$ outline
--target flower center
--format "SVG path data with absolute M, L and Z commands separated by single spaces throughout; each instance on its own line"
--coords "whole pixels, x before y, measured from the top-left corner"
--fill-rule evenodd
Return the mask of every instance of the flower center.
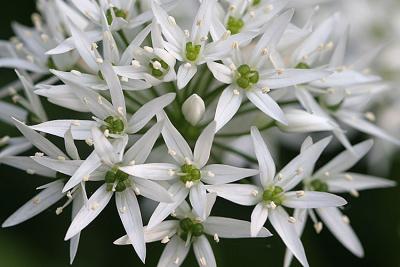
M 294 67 L 297 69 L 310 69 L 310 67 L 307 63 L 301 62 L 300 62 Z
M 157 58 L 153 58 L 149 63 L 150 70 L 152 75 L 157 78 L 163 77 L 168 70 L 169 70 L 169 66 L 166 62 L 161 59 Z
M 190 61 L 195 61 L 197 60 L 200 53 L 201 47 L 201 45 L 195 45 L 191 42 L 187 42 L 186 45 L 186 58 Z
M 319 179 L 316 179 L 310 182 L 310 186 L 313 191 L 323 192 L 327 192 L 329 191 L 329 187 L 327 183 Z
M 184 183 L 190 182 L 194 182 L 199 181 L 201 177 L 201 173 L 199 169 L 196 167 L 192 165 L 188 164 L 185 164 L 181 166 L 181 170 L 182 174 L 180 177 L 181 181 Z
M 259 79 L 259 75 L 258 71 L 255 70 L 250 68 L 248 64 L 242 64 L 237 70 L 237 74 L 236 81 L 239 87 L 246 89 L 250 88 L 253 85 L 258 83 Z
M 118 166 L 114 166 L 111 170 L 107 171 L 107 172 L 104 178 L 105 182 L 107 185 L 107 191 L 112 191 L 121 192 L 125 190 L 127 188 L 131 186 L 131 182 L 129 179 L 129 175 L 123 172 L 118 169 Z
M 268 187 L 263 193 L 263 201 L 264 201 L 268 204 L 272 202 L 276 205 L 278 206 L 282 204 L 283 200 L 283 194 L 282 196 L 283 190 L 281 187 L 277 186 L 270 186 L 272 187 Z
M 253 0 L 252 5 L 255 6 L 261 3 L 261 0 Z
M 111 134 L 122 134 L 125 128 L 124 121 L 119 118 L 111 116 L 109 116 L 104 120 L 105 124 L 102 128 L 103 132 L 104 130 L 108 130 Z
M 240 18 L 236 18 L 232 16 L 229 16 L 227 24 L 227 31 L 228 29 L 231 33 L 232 34 L 236 34 L 240 32 L 244 25 L 244 21 Z
M 106 12 L 106 16 L 108 24 L 111 25 L 113 21 L 114 18 L 113 13 L 114 12 L 115 17 L 119 17 L 125 19 L 127 18 L 127 12 L 123 10 L 116 7 L 111 7 L 113 8 L 109 8 Z
M 178 233 L 182 240 L 187 241 L 188 238 L 201 236 L 204 232 L 204 227 L 200 222 L 193 220 L 189 218 L 185 218 L 185 219 L 180 220 L 179 225 L 180 229 L 179 233 Z

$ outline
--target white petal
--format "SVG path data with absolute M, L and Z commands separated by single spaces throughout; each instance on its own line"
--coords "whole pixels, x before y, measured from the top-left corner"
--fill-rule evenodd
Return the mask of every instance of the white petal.
M 162 131 L 162 135 L 167 146 L 169 150 L 169 154 L 178 162 L 181 164 L 185 164 L 186 159 L 193 160 L 193 155 L 192 150 L 183 137 L 179 132 L 172 124 L 164 112 L 163 114 L 162 112 L 161 119 L 165 121 L 164 127 Z
M 367 140 L 353 146 L 353 151 L 346 150 L 342 152 L 317 171 L 313 176 L 322 178 L 326 176 L 325 174 L 328 173 L 331 175 L 336 174 L 349 169 L 357 163 L 371 148 L 373 144 L 373 140 Z
M 299 261 L 304 267 L 309 267 L 305 253 L 304 248 L 296 231 L 294 224 L 289 223 L 289 217 L 285 210 L 281 207 L 277 207 L 277 208 L 270 212 L 269 219 L 274 228 L 277 232 L 285 244 L 291 251 Z
M 258 236 L 266 221 L 268 217 L 269 211 L 268 209 L 263 202 L 259 202 L 255 207 L 252 212 L 251 217 L 251 221 L 250 232 L 252 237 L 254 237 Z
M 83 206 L 74 219 L 71 224 L 69 228 L 65 237 L 65 240 L 68 240 L 73 237 L 80 232 L 96 218 L 106 206 L 110 200 L 114 192 L 108 192 L 106 189 L 106 185 L 104 184 L 88 199 L 87 203 Z
M 169 180 L 177 178 L 176 174 L 174 174 L 174 170 L 179 169 L 179 167 L 173 164 L 165 163 L 150 163 L 146 164 L 142 164 L 124 167 L 120 167 L 120 170 L 133 176 L 139 177 L 144 179 L 157 180 Z
M 33 145 L 46 154 L 54 158 L 61 156 L 65 158 L 68 158 L 65 154 L 52 143 L 44 137 L 38 133 L 31 129 L 20 121 L 14 119 L 14 122 L 16 126 L 19 130 L 28 140 L 32 142 Z
M 258 129 L 254 125 L 251 129 L 251 138 L 252 136 L 254 150 L 258 161 L 260 173 L 260 178 L 261 184 L 265 187 L 271 183 L 275 175 L 276 171 L 275 164 L 267 146 L 262 137 Z
M 271 89 L 281 88 L 301 84 L 317 80 L 328 76 L 331 72 L 323 70 L 315 70 L 311 69 L 307 70 L 297 69 L 284 69 L 282 74 L 279 74 L 274 71 L 274 73 L 265 74 L 265 77 L 259 84 L 264 87 L 265 86 Z M 262 73 L 262 77 L 264 76 Z
M 258 90 L 254 90 L 252 91 L 246 92 L 246 94 L 249 100 L 259 109 L 267 115 L 283 124 L 287 125 L 287 120 L 283 112 L 277 103 L 267 94 L 265 94 Z
M 334 126 L 333 126 L 328 118 L 315 114 L 309 113 L 305 111 L 296 109 L 292 109 L 286 110 L 284 112 L 287 119 L 288 125 L 279 125 L 279 127 L 285 131 L 289 132 L 304 133 L 323 131 L 330 131 L 334 130 Z
M 174 184 L 169 188 L 168 192 L 172 195 L 174 202 L 172 203 L 160 203 L 155 210 L 152 215 L 150 219 L 147 228 L 151 229 L 157 225 L 170 215 L 185 199 L 189 193 L 187 188 L 182 184 L 179 182 Z
M 361 114 L 354 113 L 349 111 L 344 111 L 344 110 L 337 113 L 337 117 L 344 123 L 360 131 L 390 142 L 397 145 L 400 145 L 400 141 L 399 139 L 392 136 L 377 126 L 363 119 Z
M 184 63 L 179 66 L 179 67 L 177 75 L 177 83 L 178 89 L 181 89 L 185 87 L 197 72 L 197 66 L 193 64 L 189 63 Z
M 219 81 L 223 83 L 230 84 L 233 82 L 233 73 L 231 69 L 225 65 L 219 63 L 213 62 L 207 62 L 207 65 L 209 69 L 212 73 L 215 78 Z
M 8 227 L 16 225 L 25 221 L 35 216 L 48 208 L 65 196 L 61 192 L 63 184 L 60 180 L 57 182 L 52 184 L 52 185 L 41 192 L 20 208 L 8 218 L 2 225 L 2 227 Z
M 112 103 L 116 111 L 121 115 L 125 117 L 126 115 L 126 107 L 125 100 L 120 81 L 111 64 L 111 63 L 105 61 L 103 64 L 100 64 L 100 68 L 104 78 L 108 86 L 111 97 Z
M 193 249 L 197 259 L 199 266 L 216 267 L 216 263 L 213 251 L 209 242 L 205 236 L 201 235 L 201 236 L 197 237 L 193 244 Z
M 171 103 L 175 99 L 176 93 L 169 93 L 162 96 L 156 98 L 150 101 L 141 107 L 132 117 L 129 121 L 128 125 L 128 129 L 129 133 L 135 133 L 141 130 L 154 116 Z
M 100 158 L 99 158 L 95 152 L 92 152 L 88 157 L 77 170 L 74 174 L 68 181 L 65 185 L 63 189 L 63 193 L 71 189 L 77 185 L 82 181 L 84 180 L 84 177 L 89 177 L 91 173 L 95 171 L 96 169 L 102 165 Z
M 103 162 L 110 166 L 118 162 L 118 157 L 115 152 L 114 148 L 101 131 L 97 128 L 92 128 L 92 136 L 95 149 L 94 151 L 96 152 L 98 156 L 101 160 Z
M 341 212 L 340 212 L 338 208 L 322 208 L 316 210 L 319 216 L 323 221 L 325 225 L 329 228 L 332 233 L 343 245 L 355 255 L 359 257 L 364 257 L 364 251 L 361 243 L 353 230 L 350 225 L 343 220 L 343 216 Z
M 303 179 L 305 174 L 309 173 L 308 169 L 313 168 L 316 162 L 323 151 L 329 143 L 332 137 L 327 137 L 314 144 L 307 149 L 292 160 L 279 172 L 279 176 L 276 185 L 282 187 L 286 192 L 294 187 Z
M 34 160 L 29 157 L 21 156 L 7 156 L 0 158 L 0 163 L 8 165 L 21 170 L 27 171 L 27 173 L 31 174 L 35 174 L 41 176 L 54 178 L 56 176 L 56 172 L 55 171 L 35 162 Z
M 154 145 L 158 138 L 164 125 L 163 121 L 156 124 L 145 133 L 140 139 L 136 141 L 134 145 L 127 150 L 124 155 L 124 164 L 128 164 L 134 160 L 136 164 L 140 164 L 144 163 L 153 149 Z
M 323 192 L 319 192 L 305 191 L 305 193 L 303 196 L 299 197 L 297 192 L 288 192 L 284 194 L 284 200 L 282 205 L 291 208 L 301 208 L 305 209 L 309 208 L 332 207 L 336 207 L 346 205 L 347 201 L 341 197 L 337 196 L 333 194 Z
M 234 219 L 221 217 L 209 216 L 207 220 L 203 222 L 204 230 L 209 235 L 213 236 L 216 234 L 222 238 L 251 238 L 250 229 L 250 222 Z M 266 228 L 262 228 L 257 237 L 268 237 L 272 235 Z
M 144 237 L 144 232 L 142 220 L 139 205 L 137 201 L 136 196 L 132 190 L 125 190 L 124 192 L 116 193 L 115 195 L 116 203 L 119 215 L 125 230 L 135 250 L 142 262 L 145 262 L 146 253 L 146 249 Z
M 229 184 L 225 185 L 219 185 L 205 186 L 209 192 L 217 193 L 218 196 L 238 204 L 246 206 L 252 206 L 258 203 L 263 193 L 263 189 L 258 187 L 254 185 L 246 184 Z
M 155 182 L 149 180 L 137 178 L 135 178 L 134 181 L 134 186 L 136 186 L 139 190 L 140 195 L 158 202 L 173 202 L 173 200 L 166 189 L 162 186 Z
M 243 93 L 239 89 L 237 94 L 233 86 L 229 86 L 225 88 L 220 97 L 217 106 L 214 120 L 217 122 L 216 131 L 219 131 L 225 124 L 229 122 L 236 113 L 240 107 L 243 97 Z
M 189 196 L 190 202 L 195 212 L 200 218 L 205 219 L 206 215 L 207 194 L 205 186 L 200 182 L 199 183 L 191 187 L 190 190 Z
M 195 145 L 194 152 L 194 162 L 198 168 L 203 168 L 203 167 L 208 161 L 210 154 L 215 133 L 216 125 L 215 121 L 213 121 L 203 130 L 198 139 Z
M 215 185 L 222 184 L 230 183 L 244 178 L 253 176 L 258 174 L 259 172 L 258 170 L 242 168 L 235 167 L 227 165 L 218 164 L 206 165 L 201 171 L 203 172 L 201 180 L 206 183 Z
M 347 173 L 343 174 L 339 174 L 329 177 L 326 181 L 329 187 L 329 191 L 337 193 L 350 192 L 354 190 L 357 191 L 365 190 L 367 189 L 384 188 L 396 186 L 396 182 L 391 180 L 373 176 L 354 173 Z
M 78 160 L 62 160 L 54 159 L 47 157 L 39 157 L 35 156 L 31 158 L 36 162 L 53 170 L 67 175 L 72 176 L 80 166 L 83 162 L 84 161 Z
M 65 149 L 66 150 L 69 157 L 74 160 L 79 160 L 80 158 L 78 150 L 74 142 L 72 133 L 71 128 L 65 133 L 64 137 L 64 141 Z
M 189 251 L 190 247 L 191 246 L 186 246 L 185 241 L 182 240 L 179 236 L 175 235 L 168 243 L 165 248 L 163 252 L 157 265 L 157 267 L 168 267 L 175 266 L 177 267 L 181 265 L 185 259 Z
M 28 113 L 27 111 L 17 106 L 10 104 L 6 102 L 0 101 L 0 120 L 1 120 L 12 125 L 14 122 L 12 118 L 15 118 L 22 121 L 26 120 Z
M 145 241 L 148 243 L 157 241 L 161 241 L 163 239 L 167 236 L 170 238 L 174 236 L 176 232 L 179 227 L 179 221 L 177 220 L 168 220 L 162 222 L 156 226 L 152 229 L 147 229 L 146 225 L 144 228 Z M 114 241 L 115 246 L 116 245 L 126 245 L 131 244 L 130 238 L 126 235 Z
M 293 216 L 296 220 L 295 226 L 296 232 L 297 232 L 299 237 L 301 237 L 303 232 L 306 225 L 308 213 L 306 209 L 295 209 Z M 289 249 L 286 249 L 284 259 L 284 267 L 289 267 L 291 264 L 293 257 L 293 255 Z
M 91 128 L 96 127 L 96 122 L 87 120 L 55 120 L 53 121 L 49 121 L 35 125 L 29 127 L 32 129 L 60 137 L 64 137 L 67 131 L 71 128 L 73 139 L 76 140 L 85 140 L 91 136 Z

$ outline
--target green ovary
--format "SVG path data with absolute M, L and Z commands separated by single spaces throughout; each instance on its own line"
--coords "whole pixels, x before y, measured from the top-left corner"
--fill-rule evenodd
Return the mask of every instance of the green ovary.
M 295 68 L 298 69 L 310 69 L 310 67 L 307 63 L 301 62 L 299 62 L 296 66 Z
M 228 30 L 232 33 L 230 34 L 235 34 L 239 33 L 244 26 L 244 21 L 240 18 L 235 18 L 231 16 L 228 19 L 227 26 L 227 30 Z
M 160 78 L 164 76 L 169 69 L 169 65 L 164 61 L 161 59 L 157 58 L 153 58 L 149 63 L 150 70 L 153 77 Z M 161 68 L 156 69 L 154 66 L 155 61 L 156 62 L 159 62 L 161 66 Z
M 124 121 L 119 118 L 111 116 L 109 116 L 104 120 L 105 124 L 104 126 L 103 124 L 102 131 L 107 130 L 112 134 L 120 134 L 124 132 L 125 128 Z
M 272 202 L 277 206 L 282 205 L 283 201 L 283 190 L 281 187 L 277 186 L 272 186 L 265 189 L 265 191 L 263 193 L 263 201 L 267 203 L 268 204 Z
M 186 241 L 189 236 L 193 237 L 197 237 L 202 235 L 204 232 L 204 226 L 199 222 L 190 218 L 186 218 L 179 221 L 179 231 L 178 233 L 182 240 Z
M 197 60 L 200 53 L 201 47 L 201 45 L 195 45 L 191 42 L 187 42 L 186 45 L 186 50 L 185 48 L 186 53 L 186 57 L 189 61 L 193 61 L 192 62 Z
M 180 178 L 183 183 L 190 182 L 194 182 L 199 181 L 201 177 L 201 173 L 199 169 L 192 165 L 188 164 L 185 164 L 181 166 L 181 171 L 183 175 L 181 176 L 180 177 Z
M 127 12 L 121 9 L 119 9 L 116 7 L 111 7 L 113 8 L 109 8 L 106 12 L 106 16 L 108 24 L 111 25 L 113 21 L 113 17 L 112 12 L 113 11 L 115 15 L 115 17 L 119 17 L 125 19 L 126 19 L 128 15 Z
M 316 180 L 311 181 L 309 185 L 313 191 L 323 192 L 327 192 L 329 191 L 329 187 L 327 183 L 319 179 L 314 179 Z
M 243 89 L 248 89 L 253 85 L 258 83 L 259 79 L 259 75 L 258 71 L 255 70 L 250 68 L 248 64 L 242 64 L 237 70 L 236 84 Z
M 114 188 L 116 192 L 121 192 L 125 190 L 127 188 L 131 186 L 131 183 L 129 179 L 129 175 L 119 170 L 118 167 L 114 167 L 106 173 L 105 178 L 105 182 L 107 186 L 107 191 L 113 191 Z

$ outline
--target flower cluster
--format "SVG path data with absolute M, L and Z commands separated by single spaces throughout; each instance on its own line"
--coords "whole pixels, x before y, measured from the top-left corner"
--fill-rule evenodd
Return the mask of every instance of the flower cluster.
M 187 15 L 180 0 L 37 0 L 39 14 L 32 15 L 33 28 L 14 24 L 15 38 L 1 43 L 0 66 L 15 69 L 19 79 L 0 91 L 0 119 L 18 129 L 22 136 L 0 138 L 0 162 L 50 179 L 50 183 L 36 188 L 41 191 L 6 220 L 2 226 L 9 227 L 27 220 L 65 199 L 65 203 L 55 209 L 57 216 L 72 204 L 72 220 L 64 239 L 70 241 L 71 264 L 77 252 L 80 234 L 103 210 L 113 198 L 126 235 L 115 241 L 117 245 L 130 244 L 144 264 L 146 256 L 146 243 L 160 241 L 166 245 L 157 266 L 181 266 L 192 245 L 199 266 L 217 266 L 210 242 L 219 242 L 220 238 L 266 238 L 273 235 L 264 226 L 268 220 L 287 248 L 284 263 L 288 267 L 294 257 L 304 266 L 309 266 L 300 238 L 309 216 L 317 233 L 326 226 L 341 243 L 356 256 L 363 257 L 362 245 L 350 225 L 349 218 L 339 209 L 348 202 L 336 194 L 349 193 L 356 198 L 360 190 L 395 186 L 393 181 L 347 171 L 373 147 L 372 139 L 352 146 L 348 129 L 357 130 L 397 145 L 400 141 L 374 124 L 375 115 L 369 110 L 377 97 L 391 87 L 366 68 L 379 49 L 348 62 L 347 51 L 348 26 L 340 14 L 336 13 L 321 21 L 314 16 L 318 10 L 306 1 L 258 0 L 203 0 L 183 3 L 196 15 Z M 344 146 L 344 151 L 315 172 L 315 165 L 333 137 L 305 138 L 298 155 L 278 171 L 265 139 L 285 138 L 282 133 L 299 133 L 329 132 Z M 248 221 L 210 215 L 218 196 L 240 205 L 255 207 Z M 141 213 L 141 199 L 149 199 L 158 203 L 145 227 Z M 295 6 L 313 10 L 305 23 L 294 22 Z M 63 117 L 49 113 L 56 107 L 61 108 Z M 64 149 L 59 148 L 57 139 L 64 140 Z

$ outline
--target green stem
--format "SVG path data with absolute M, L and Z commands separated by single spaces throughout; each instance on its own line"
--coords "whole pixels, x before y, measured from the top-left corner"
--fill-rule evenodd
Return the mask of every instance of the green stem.
M 130 42 L 129 44 L 129 41 L 126 36 L 124 32 L 122 31 L 124 30 L 119 30 L 118 33 L 120 36 L 122 40 L 126 46 L 129 46 Z

